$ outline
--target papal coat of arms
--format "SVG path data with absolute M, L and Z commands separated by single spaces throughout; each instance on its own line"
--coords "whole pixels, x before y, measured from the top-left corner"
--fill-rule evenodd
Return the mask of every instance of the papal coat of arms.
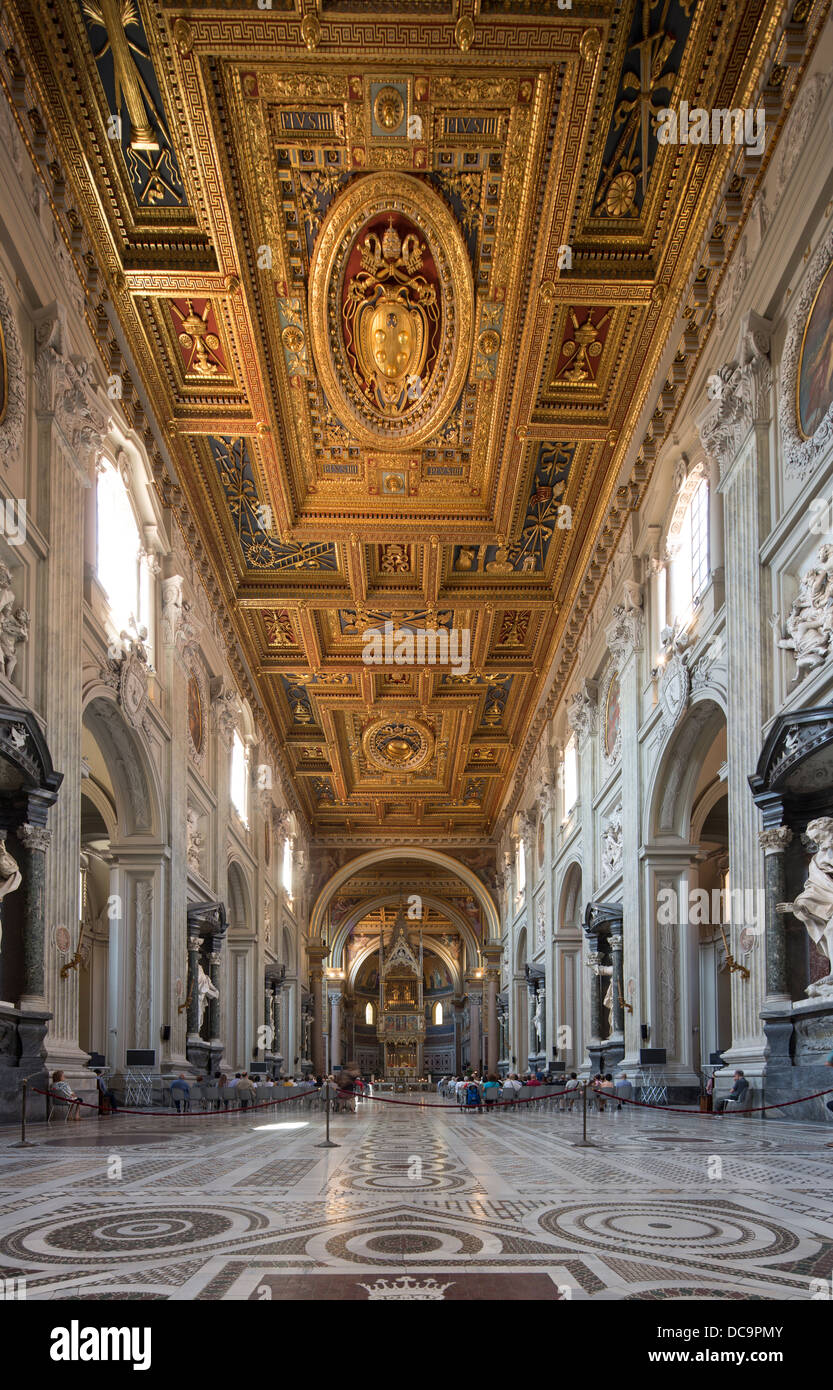
M 470 361 L 473 330 L 473 291 L 470 265 L 462 233 L 449 207 L 427 184 L 405 174 L 372 174 L 351 183 L 330 208 L 322 224 L 311 259 L 309 311 L 314 357 L 328 405 L 351 439 L 378 448 L 416 445 L 433 436 L 459 402 Z
M 396 416 L 407 410 L 409 402 L 421 398 L 436 358 L 440 311 L 436 287 L 421 273 L 427 250 L 416 232 L 409 231 L 401 238 L 390 212 L 387 226 L 380 236 L 374 229 L 366 232 L 360 243 L 361 268 L 347 283 L 343 311 L 347 354 L 357 383 L 369 402 L 384 415 Z

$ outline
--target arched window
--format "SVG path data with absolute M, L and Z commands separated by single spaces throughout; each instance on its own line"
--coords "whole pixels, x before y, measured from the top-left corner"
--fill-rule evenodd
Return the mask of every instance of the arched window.
M 442 1026 L 444 1016 L 443 1003 L 438 1001 L 434 1006 L 433 1015 L 433 1022 L 435 1026 Z
M 371 1026 L 375 1023 L 375 1014 L 374 1005 L 370 1002 L 368 1002 L 365 1009 L 365 1021 L 366 1025 Z
M 246 748 L 239 732 L 235 729 L 232 747 L 230 785 L 230 800 L 240 820 L 248 829 L 248 758 Z
M 110 461 L 105 461 L 98 474 L 96 490 L 96 575 L 106 593 L 114 625 L 118 631 L 129 629 L 132 617 L 138 626 L 143 624 L 150 630 L 151 604 L 151 577 L 139 528 L 128 493 L 118 469 Z
M 563 770 L 564 812 L 565 817 L 572 811 L 576 804 L 578 797 L 578 778 L 577 753 L 575 735 L 571 735 L 564 749 Z
M 282 884 L 290 899 L 293 895 L 293 886 L 292 882 L 293 878 L 292 867 L 292 844 L 291 839 L 287 836 L 284 840 L 282 870 Z
M 684 623 L 691 615 L 693 609 L 700 601 L 709 583 L 709 487 L 706 478 L 700 478 L 689 497 L 680 497 L 680 509 L 672 522 L 668 543 L 671 566 L 671 594 L 672 612 L 667 619 L 670 624 L 675 618 Z

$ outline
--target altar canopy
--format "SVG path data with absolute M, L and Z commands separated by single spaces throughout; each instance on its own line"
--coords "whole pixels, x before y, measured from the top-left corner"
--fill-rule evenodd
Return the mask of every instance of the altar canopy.
M 423 993 L 422 944 L 421 938 L 417 957 L 409 944 L 404 907 L 400 904 L 387 957 L 385 955 L 383 938 L 380 938 L 380 1001 L 378 1031 L 385 1077 L 404 1081 L 422 1076 L 426 1027 Z

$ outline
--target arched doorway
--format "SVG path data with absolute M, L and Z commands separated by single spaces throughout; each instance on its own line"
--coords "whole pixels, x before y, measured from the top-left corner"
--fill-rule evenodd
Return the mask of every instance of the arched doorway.
M 242 866 L 234 860 L 228 866 L 228 929 L 226 955 L 225 989 L 226 1005 L 222 1023 L 225 1059 L 233 1070 L 247 1069 L 256 1051 L 257 1036 L 254 999 L 260 995 L 255 989 L 256 931 L 250 896 Z
M 729 932 L 723 920 L 724 902 L 720 890 L 732 873 L 728 858 L 728 793 L 725 778 L 726 728 L 724 711 L 709 695 L 694 702 L 663 750 L 647 803 L 648 815 L 644 861 L 645 924 L 641 948 L 640 1013 L 649 1033 L 642 1045 L 667 1052 L 665 1074 L 671 1100 L 691 1099 L 711 1054 L 713 1040 L 725 1047 L 727 980 L 721 978 L 727 968 Z
M 556 920 L 553 969 L 555 1004 L 555 1029 L 554 1038 L 558 1059 L 563 1061 L 568 1072 L 578 1066 L 582 1059 L 581 956 L 582 873 L 580 864 L 573 862 L 568 867 L 562 884 Z
M 167 834 L 156 773 L 139 733 L 127 723 L 115 698 L 101 692 L 101 685 L 89 692 L 82 716 L 82 754 L 85 774 L 81 788 L 81 833 L 78 855 L 80 965 L 76 973 L 79 1043 L 91 1053 L 103 1054 L 107 1066 L 115 1073 L 124 1069 L 128 1049 L 154 1050 L 158 1067 L 164 1064 L 173 1044 L 163 1037 L 163 1025 L 170 1022 L 173 1006 L 173 946 L 170 921 Z
M 511 1038 L 512 1070 L 526 1070 L 531 1050 L 529 1040 L 530 1020 L 529 989 L 526 971 L 527 965 L 527 931 L 523 927 L 518 935 L 515 956 L 515 967 L 513 983 L 515 1004 L 513 1024 L 513 1034 Z

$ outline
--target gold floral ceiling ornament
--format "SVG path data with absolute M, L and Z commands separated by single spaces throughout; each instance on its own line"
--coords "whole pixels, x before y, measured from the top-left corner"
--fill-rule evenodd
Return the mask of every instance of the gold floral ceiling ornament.
M 413 772 L 424 767 L 431 757 L 434 749 L 434 736 L 428 725 L 412 718 L 405 720 L 390 717 L 374 720 L 365 730 L 362 736 L 362 745 L 365 756 L 370 765 L 381 771 L 390 772 Z
M 336 414 L 361 444 L 395 448 L 425 442 L 438 430 L 459 401 L 471 356 L 474 318 L 471 270 L 463 238 L 451 211 L 430 187 L 405 174 L 378 173 L 353 181 L 325 216 L 311 260 L 309 302 L 314 357 L 324 391 Z

